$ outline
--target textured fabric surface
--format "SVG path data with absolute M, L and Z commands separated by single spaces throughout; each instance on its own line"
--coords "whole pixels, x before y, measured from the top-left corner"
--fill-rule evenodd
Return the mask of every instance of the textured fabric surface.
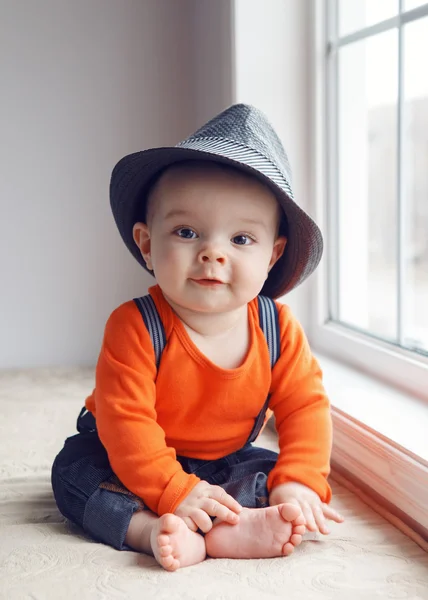
M 341 486 L 332 482 L 334 494 L 333 505 L 346 516 L 344 525 L 332 525 L 332 535 L 322 539 L 307 539 L 291 558 L 258 560 L 208 560 L 201 564 L 170 574 L 159 568 L 153 558 L 132 552 L 120 552 L 87 539 L 81 531 L 65 522 L 56 508 L 50 486 L 50 469 L 54 456 L 66 437 L 74 432 L 75 420 L 85 396 L 93 384 L 93 372 L 89 370 L 54 370 L 0 373 L 1 444 L 0 449 L 0 600 L 51 599 L 108 600 L 112 599 L 261 600 L 284 598 L 295 600 L 374 600 L 378 598 L 428 600 L 428 556 L 414 543 Z M 266 430 L 260 443 L 272 449 L 276 449 L 276 439 Z

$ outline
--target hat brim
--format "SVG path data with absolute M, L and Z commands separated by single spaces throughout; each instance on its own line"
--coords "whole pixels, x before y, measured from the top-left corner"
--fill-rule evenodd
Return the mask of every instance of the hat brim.
M 271 270 L 261 293 L 272 298 L 277 298 L 287 293 L 305 280 L 316 268 L 322 256 L 323 244 L 321 232 L 316 224 L 294 201 L 282 188 L 258 170 L 243 163 L 221 155 L 182 147 L 163 147 L 150 149 L 125 156 L 118 162 L 113 171 L 110 186 L 110 202 L 115 221 L 124 242 L 137 261 L 150 273 L 133 238 L 133 227 L 136 221 L 143 214 L 148 192 L 157 175 L 166 168 L 179 162 L 191 160 L 204 160 L 232 166 L 255 177 L 270 188 L 276 197 L 286 216 L 288 227 L 286 248 L 282 256 Z

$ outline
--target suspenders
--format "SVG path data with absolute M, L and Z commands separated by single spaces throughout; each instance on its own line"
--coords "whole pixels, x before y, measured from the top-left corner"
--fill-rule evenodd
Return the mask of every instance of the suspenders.
M 274 301 L 267 297 L 258 295 L 259 318 L 260 326 L 265 336 L 268 347 L 270 358 L 271 370 L 278 359 L 280 351 L 280 340 L 278 316 L 278 312 Z M 149 294 L 143 297 L 134 299 L 149 333 L 155 352 L 157 370 L 159 367 L 163 350 L 166 344 L 166 337 L 163 325 L 156 308 L 154 301 Z M 270 396 L 268 396 L 260 412 L 255 421 L 253 428 L 246 443 L 252 443 L 258 436 L 263 426 L 268 408 Z
M 265 336 L 268 347 L 270 358 L 271 370 L 280 356 L 280 339 L 278 313 L 275 303 L 272 299 L 264 296 L 258 296 L 259 320 L 261 328 Z M 152 297 L 149 295 L 134 299 L 150 336 L 155 353 L 156 365 L 158 371 L 162 355 L 167 342 L 164 328 Z M 95 420 L 92 414 L 83 407 L 77 421 L 77 428 L 79 432 L 86 432 L 96 430 Z M 252 443 L 259 434 L 264 423 L 270 397 L 269 395 L 256 419 L 252 430 L 246 443 Z

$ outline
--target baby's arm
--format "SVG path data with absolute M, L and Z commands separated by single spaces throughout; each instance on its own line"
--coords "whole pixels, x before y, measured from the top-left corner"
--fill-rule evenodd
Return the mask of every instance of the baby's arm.
M 152 511 L 159 515 L 174 512 L 177 507 L 200 481 L 198 477 L 186 473 L 176 459 L 175 449 L 167 446 L 164 431 L 158 423 L 155 405 L 156 392 L 155 381 L 157 375 L 153 347 L 148 332 L 134 303 L 129 301 L 114 311 L 106 324 L 105 333 L 96 371 L 96 386 L 93 394 L 97 427 L 100 438 L 107 451 L 110 463 L 115 474 L 128 489 L 141 498 Z
M 293 501 L 305 509 L 309 526 L 321 511 L 328 518 L 334 514 L 325 508 L 331 499 L 331 489 L 327 482 L 332 441 L 332 428 L 329 402 L 322 383 L 322 375 L 318 364 L 312 354 L 302 328 L 287 306 L 283 305 L 279 310 L 279 318 L 281 334 L 281 355 L 273 370 L 270 407 L 274 410 L 279 439 L 280 452 L 278 460 L 268 479 L 268 488 L 270 492 L 270 502 L 276 504 L 278 499 L 282 501 Z M 318 521 L 323 524 L 321 515 Z

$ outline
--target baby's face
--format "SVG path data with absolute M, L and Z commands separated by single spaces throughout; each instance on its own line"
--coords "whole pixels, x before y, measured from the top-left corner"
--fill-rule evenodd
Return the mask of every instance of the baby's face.
M 147 226 L 140 224 L 147 231 L 145 245 L 139 244 L 148 267 L 153 269 L 158 284 L 171 303 L 184 308 L 201 312 L 223 312 L 241 307 L 256 297 L 262 287 L 270 269 L 283 252 L 286 240 L 276 237 L 280 212 L 277 202 L 270 190 L 256 180 L 236 172 L 211 166 L 196 169 L 182 166 L 168 171 L 158 183 L 151 199 Z

